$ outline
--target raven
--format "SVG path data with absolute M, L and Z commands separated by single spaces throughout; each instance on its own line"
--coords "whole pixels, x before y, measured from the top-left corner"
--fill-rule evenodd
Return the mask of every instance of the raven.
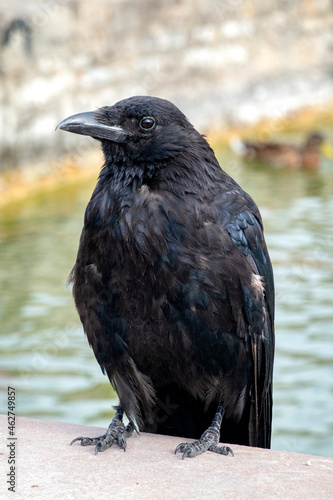
M 127 438 L 136 430 L 198 439 L 193 443 L 182 442 L 175 450 L 183 453 L 182 457 L 193 457 L 207 450 L 223 454 L 233 453 L 230 447 L 217 444 L 221 442 L 270 448 L 272 408 L 272 376 L 274 352 L 274 286 L 272 269 L 263 234 L 262 220 L 255 202 L 220 166 L 204 136 L 198 133 L 181 111 L 169 101 L 157 97 L 135 96 L 96 110 L 73 115 L 61 122 L 57 128 L 100 140 L 105 162 L 86 210 L 76 263 L 70 276 L 76 306 L 87 337 L 102 371 L 106 373 L 119 398 L 116 414 L 105 434 L 96 438 L 78 437 L 82 445 L 95 445 L 95 453 L 103 451 L 115 442 L 125 450 Z M 123 413 L 129 418 L 128 426 L 123 425 Z

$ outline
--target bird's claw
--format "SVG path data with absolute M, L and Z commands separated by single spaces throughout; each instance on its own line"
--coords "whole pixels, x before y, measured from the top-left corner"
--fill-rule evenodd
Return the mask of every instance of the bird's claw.
M 202 453 L 208 449 L 200 440 L 199 440 L 192 443 L 181 443 L 177 446 L 175 450 L 175 455 L 179 450 L 179 452 L 183 452 L 182 459 L 182 460 L 187 457 L 191 458 L 196 456 Z
M 230 453 L 233 458 L 234 456 L 234 454 L 232 449 L 228 446 L 223 445 L 219 445 L 213 444 L 208 449 L 209 451 L 220 454 L 224 455 L 228 455 Z
M 180 443 L 176 448 L 174 453 L 177 454 L 178 451 L 183 451 L 183 446 L 186 444 L 184 443 Z
M 119 447 L 125 451 L 127 446 L 126 439 L 126 435 L 128 438 L 131 434 L 130 430 L 130 426 L 125 427 L 122 421 L 118 418 L 114 418 L 108 428 L 106 433 L 100 436 L 94 438 L 84 437 L 78 437 L 72 440 L 71 445 L 76 441 L 80 441 L 82 446 L 95 445 L 95 456 L 98 452 L 102 452 L 113 445 L 115 441 Z
M 201 435 L 200 439 L 191 443 L 181 443 L 177 446 L 175 450 L 175 455 L 178 451 L 183 452 L 182 459 L 188 457 L 192 458 L 205 452 L 205 451 L 209 451 L 225 455 L 232 454 L 230 455 L 234 456 L 233 452 L 229 446 L 219 445 L 220 431 L 221 424 L 224 411 L 222 407 L 223 406 L 219 406 L 216 413 L 212 423 L 206 431 Z
M 75 442 L 80 441 L 81 446 L 85 446 L 92 445 L 96 443 L 103 438 L 105 438 L 106 434 L 103 435 L 95 438 L 83 437 L 78 437 L 72 440 L 70 444 L 71 445 Z
M 182 459 L 182 460 L 186 457 L 188 456 L 191 457 L 191 451 L 190 444 L 188 443 L 181 443 L 176 447 L 175 451 L 175 455 L 178 451 L 183 452 Z
M 175 455 L 178 451 L 183 453 L 182 460 L 187 457 L 192 458 L 206 451 L 210 451 L 216 453 L 224 455 L 228 455 L 230 453 L 233 457 L 234 454 L 231 448 L 227 446 L 223 445 L 218 445 L 214 443 L 210 445 L 206 442 L 199 440 L 192 443 L 181 443 L 177 446 L 175 450 Z

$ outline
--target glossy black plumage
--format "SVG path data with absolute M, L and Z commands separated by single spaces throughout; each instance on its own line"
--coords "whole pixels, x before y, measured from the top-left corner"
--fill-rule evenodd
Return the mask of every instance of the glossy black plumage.
M 62 129 L 95 137 L 101 141 L 105 162 L 86 212 L 77 258 L 71 277 L 75 302 L 85 331 L 99 363 L 118 393 L 121 408 L 141 430 L 197 438 L 210 426 L 219 405 L 225 409 L 221 429 L 221 441 L 263 447 L 270 447 L 274 342 L 274 290 L 272 270 L 264 238 L 261 218 L 256 204 L 219 165 L 210 146 L 175 106 L 165 100 L 149 97 L 134 97 L 90 113 L 71 117 L 58 124 Z

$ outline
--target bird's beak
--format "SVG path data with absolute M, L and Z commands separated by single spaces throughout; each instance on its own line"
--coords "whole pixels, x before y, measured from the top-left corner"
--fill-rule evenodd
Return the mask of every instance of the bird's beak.
M 96 118 L 97 112 L 85 112 L 73 115 L 65 119 L 58 124 L 55 130 L 59 129 L 77 134 L 86 135 L 99 139 L 104 139 L 116 142 L 122 142 L 127 135 L 123 128 L 117 125 L 109 125 L 99 122 Z

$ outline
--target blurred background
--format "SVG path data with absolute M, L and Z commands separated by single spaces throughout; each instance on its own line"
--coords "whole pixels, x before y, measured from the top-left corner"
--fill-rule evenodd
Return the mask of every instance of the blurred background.
M 84 336 L 66 280 L 75 260 L 84 211 L 103 161 L 98 146 L 91 138 L 54 131 L 56 124 L 71 114 L 94 109 L 132 95 L 153 95 L 169 99 L 179 107 L 202 133 L 206 133 L 223 168 L 255 199 L 262 213 L 276 280 L 276 354 L 274 380 L 274 411 L 272 449 L 333 456 L 333 163 L 332 158 L 333 128 L 333 0 L 226 0 L 100 0 L 95 2 L 86 0 L 0 0 L 0 280 L 1 412 L 6 413 L 7 385 L 17 388 L 17 415 L 103 426 L 109 425 L 116 398 L 107 380 L 102 374 Z M 302 156 L 306 137 L 312 131 L 321 132 L 327 148 L 316 152 L 316 163 L 303 170 L 301 161 L 291 166 L 279 160 L 261 160 L 253 154 L 243 158 L 242 139 L 248 139 L 264 148 L 267 141 L 278 141 Z

